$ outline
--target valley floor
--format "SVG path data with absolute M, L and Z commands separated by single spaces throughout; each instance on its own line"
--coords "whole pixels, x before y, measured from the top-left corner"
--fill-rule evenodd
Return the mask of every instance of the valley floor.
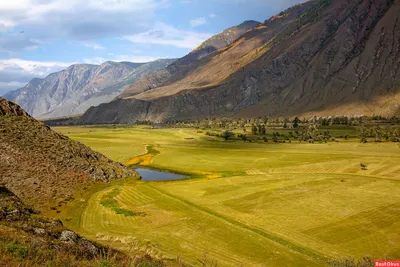
M 374 143 L 360 144 L 357 139 L 323 144 L 300 144 L 296 141 L 284 144 L 245 143 L 240 141 L 223 141 L 193 129 L 99 128 L 60 127 L 55 130 L 83 143 L 113 159 L 125 163 L 140 163 L 149 167 L 194 175 L 194 179 L 165 182 L 128 181 L 115 183 L 92 194 L 85 203 L 83 198 L 79 209 L 70 206 L 61 212 L 62 219 L 70 227 L 87 237 L 127 252 L 139 249 L 172 261 L 178 258 L 192 265 L 199 265 L 201 261 L 216 261 L 219 266 L 325 266 L 329 260 L 347 257 L 361 258 L 368 255 L 375 259 L 400 259 L 400 146 L 395 143 Z M 135 157 L 149 150 L 157 153 L 151 153 L 144 157 Z M 367 164 L 367 170 L 360 169 L 360 163 Z

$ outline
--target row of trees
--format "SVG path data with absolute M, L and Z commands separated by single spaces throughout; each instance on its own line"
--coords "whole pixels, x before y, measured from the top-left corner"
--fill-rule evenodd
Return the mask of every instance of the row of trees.
M 375 142 L 389 141 L 394 142 L 400 142 L 400 128 L 398 127 L 383 127 L 379 126 L 371 127 L 369 128 L 363 125 L 359 129 L 359 134 L 360 140 L 363 144 L 367 142 L 367 138 L 374 138 Z
M 218 118 L 210 118 L 199 120 L 174 120 L 167 123 L 167 126 L 172 127 L 199 127 L 209 129 L 213 129 L 217 128 L 221 129 L 225 128 L 230 129 L 237 129 L 252 126 L 253 124 L 257 125 L 267 125 L 275 127 L 296 128 L 311 123 L 324 126 L 335 125 L 348 125 L 359 126 L 363 124 L 400 124 L 400 116 L 385 117 L 374 115 L 372 116 L 339 116 L 317 117 L 302 118 L 298 117 L 286 118 L 271 118 L 267 117 L 249 118 L 230 118 L 226 117 Z M 138 122 L 141 123 L 148 123 L 146 122 Z
M 318 125 L 310 123 L 310 124 L 305 125 L 295 131 L 289 131 L 287 135 L 276 132 L 272 132 L 272 141 L 276 143 L 297 140 L 300 142 L 307 142 L 311 143 L 318 142 L 323 142 L 336 141 L 336 138 L 332 136 L 329 130 L 318 131 Z M 396 142 L 400 142 L 400 127 L 383 127 L 379 126 L 371 127 L 361 126 L 359 129 L 359 137 L 361 142 L 366 143 L 369 138 L 373 138 L 375 142 L 387 141 Z M 245 133 L 236 135 L 232 131 L 228 130 L 223 131 L 221 134 L 217 133 L 207 132 L 206 135 L 220 137 L 226 140 L 233 139 L 239 139 L 245 142 L 255 140 L 262 140 L 265 142 L 269 142 L 265 125 L 258 125 L 252 124 L 252 136 L 250 137 Z M 348 135 L 346 135 L 341 138 L 348 139 Z M 255 138 L 254 136 L 259 136 L 263 136 Z
M 251 127 L 253 133 L 253 124 L 257 129 L 257 134 L 260 134 L 260 126 L 271 127 L 294 128 L 298 128 L 312 123 L 321 126 L 341 125 L 356 126 L 360 126 L 364 124 L 372 125 L 385 124 L 400 124 L 400 117 L 398 116 L 389 117 L 375 116 L 363 116 L 359 117 L 349 116 L 335 116 L 331 117 L 322 117 L 302 118 L 298 117 L 286 118 L 270 118 L 266 117 L 252 118 L 211 118 L 200 120 L 195 120 L 171 121 L 167 123 L 167 127 L 195 127 L 207 129 L 242 129 L 247 127 Z M 142 123 L 149 123 L 147 122 L 139 122 Z
M 335 141 L 335 140 L 327 129 L 323 132 L 318 132 L 318 127 L 314 124 L 311 124 L 304 126 L 298 131 L 293 132 L 289 132 L 288 135 L 282 134 L 278 132 L 272 132 L 272 141 L 276 143 L 280 142 L 284 142 L 293 140 L 297 140 L 300 142 L 306 141 L 312 143 L 316 141 L 321 142 Z M 262 140 L 265 142 L 270 142 L 266 134 L 266 129 L 265 125 L 258 125 L 252 124 L 252 135 L 262 135 L 262 137 L 256 138 L 250 138 L 244 133 L 235 135 L 231 130 L 226 130 L 220 134 L 211 132 L 206 132 L 206 135 L 224 138 L 226 141 L 230 139 L 240 139 L 245 142 L 247 141 L 251 142 L 253 140 Z

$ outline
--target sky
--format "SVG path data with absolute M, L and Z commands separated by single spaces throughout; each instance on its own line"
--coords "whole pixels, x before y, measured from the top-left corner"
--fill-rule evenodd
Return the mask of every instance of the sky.
M 302 0 L 139 0 L 0 0 L 0 95 L 4 95 L 8 91 L 23 87 L 33 78 L 42 78 L 53 72 L 59 71 L 77 63 L 100 64 L 108 60 L 117 61 L 147 62 L 161 58 L 178 58 L 184 56 L 208 38 L 232 26 L 237 25 L 246 20 L 254 20 L 262 22 L 270 17 L 291 6 L 302 2 Z

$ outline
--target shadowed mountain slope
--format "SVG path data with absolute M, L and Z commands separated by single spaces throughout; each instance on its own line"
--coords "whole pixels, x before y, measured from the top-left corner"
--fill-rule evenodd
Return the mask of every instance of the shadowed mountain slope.
M 54 202 L 74 193 L 78 189 L 83 187 L 91 181 L 101 181 L 108 182 L 114 179 L 129 177 L 134 177 L 136 173 L 118 163 L 111 161 L 103 155 L 94 151 L 80 143 L 72 140 L 55 132 L 29 115 L 19 106 L 0 97 L 0 155 L 1 169 L 0 184 L 3 184 L 17 195 L 25 202 L 41 209 L 50 200 Z
M 285 11 L 247 32 L 231 44 L 201 59 L 191 71 L 183 77 L 143 93 L 125 97 L 89 110 L 81 117 L 81 123 L 99 123 L 120 122 L 129 123 L 138 120 L 166 121 L 175 119 L 200 118 L 211 116 L 244 116 L 249 117 L 264 116 L 323 115 L 370 115 L 374 114 L 391 115 L 399 111 L 400 68 L 400 1 L 384 0 L 334 1 L 328 0 L 306 2 Z

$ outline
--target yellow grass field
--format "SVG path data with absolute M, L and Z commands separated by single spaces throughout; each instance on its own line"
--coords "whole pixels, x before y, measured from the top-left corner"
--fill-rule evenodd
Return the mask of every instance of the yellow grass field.
M 204 259 L 217 261 L 218 266 L 326 266 L 329 260 L 347 257 L 359 259 L 369 254 L 374 259 L 400 259 L 400 146 L 395 143 L 373 143 L 361 144 L 356 140 L 322 144 L 299 144 L 245 143 L 241 141 L 225 141 L 210 137 L 194 129 L 146 129 L 142 127 L 124 128 L 74 128 L 60 127 L 55 130 L 83 143 L 117 161 L 136 163 L 139 155 L 146 154 L 146 147 L 159 152 L 146 156 L 139 162 L 149 167 L 190 174 L 195 178 L 187 180 L 164 182 L 127 181 L 114 183 L 90 195 L 87 201 L 81 200 L 80 209 L 69 208 L 61 213 L 66 224 L 83 235 L 127 252 L 140 249 L 173 263 L 178 258 L 192 266 L 199 266 Z M 117 189 L 114 199 L 120 208 L 140 213 L 146 216 L 127 216 L 117 213 L 101 203 L 103 198 Z M 360 169 L 360 163 L 367 164 L 367 170 Z

